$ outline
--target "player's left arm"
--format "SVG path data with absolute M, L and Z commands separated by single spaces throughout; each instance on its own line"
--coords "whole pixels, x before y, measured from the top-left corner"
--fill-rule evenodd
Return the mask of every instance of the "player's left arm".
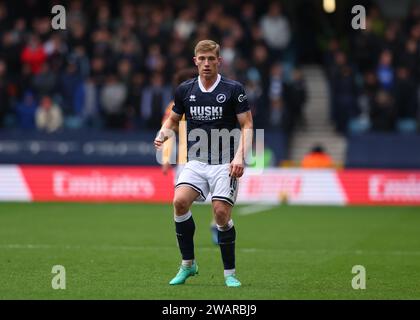
M 248 153 L 252 146 L 253 132 L 253 120 L 252 116 L 251 111 L 246 111 L 236 115 L 241 129 L 241 134 L 240 138 L 239 145 L 234 158 L 230 165 L 230 175 L 233 177 L 239 178 L 243 175 L 244 171 L 245 163 L 245 157 Z

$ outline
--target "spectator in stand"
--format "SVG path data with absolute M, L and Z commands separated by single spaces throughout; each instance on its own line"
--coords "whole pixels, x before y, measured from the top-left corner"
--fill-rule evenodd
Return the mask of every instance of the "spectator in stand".
M 164 79 L 161 73 L 157 72 L 152 74 L 151 79 L 150 85 L 144 88 L 142 93 L 141 108 L 140 115 L 145 128 L 150 129 L 159 129 L 164 112 L 172 97 L 172 93 L 171 86 L 164 83 Z
M 10 32 L 5 32 L 2 36 L 2 42 L 0 46 L 1 50 L 0 51 L 0 57 L 6 61 L 8 71 L 10 75 L 14 75 L 16 78 L 16 75 L 20 74 L 21 70 L 21 64 L 22 66 L 20 55 L 22 51 L 22 46 L 19 42 L 19 37 L 17 37 L 13 31 L 8 31 Z
M 51 133 L 56 131 L 62 127 L 63 121 L 63 117 L 62 112 L 59 106 L 53 102 L 50 96 L 46 95 L 41 98 L 40 104 L 36 111 L 36 126 L 39 130 L 44 131 Z
M 8 90 L 8 85 L 7 68 L 6 64 L 4 60 L 0 60 L 0 128 L 2 128 L 4 124 L 4 119 L 6 115 L 10 110 L 10 96 Z
M 91 60 L 91 76 L 95 81 L 98 86 L 102 86 L 104 84 L 106 76 L 106 66 L 105 68 L 106 63 L 105 59 L 99 56 L 93 56 Z
M 317 169 L 334 168 L 335 165 L 330 155 L 325 151 L 324 147 L 320 145 L 315 145 L 309 153 L 305 155 L 302 161 L 301 166 L 302 168 L 311 169 Z
M 409 67 L 401 66 L 397 68 L 396 82 L 395 95 L 395 102 L 397 109 L 397 113 L 398 119 L 411 119 L 415 121 L 417 116 L 418 108 L 417 86 L 415 81 L 411 75 Z
M 270 113 L 269 118 L 271 127 L 279 129 L 284 125 L 286 115 L 284 105 L 284 89 L 283 72 L 281 64 L 277 63 L 272 66 L 270 72 L 269 97 L 270 104 L 269 105 L 270 109 Z
M 158 44 L 154 44 L 149 47 L 148 53 L 145 59 L 145 65 L 149 72 L 163 72 L 165 67 L 166 60 L 162 53 L 162 49 Z
M 252 60 L 254 68 L 258 71 L 261 82 L 261 86 L 263 90 L 263 106 L 268 106 L 268 98 L 269 94 L 268 93 L 270 74 L 270 59 L 269 59 L 267 46 L 263 42 L 259 42 L 254 46 L 252 53 Z M 268 113 L 267 107 L 264 111 Z
M 44 45 L 44 49 L 47 55 L 47 60 L 50 67 L 52 73 L 57 74 L 62 72 L 65 68 L 67 57 L 69 57 L 68 52 L 68 46 L 61 35 L 58 33 L 53 33 L 50 38 L 46 41 Z
M 19 128 L 26 130 L 34 129 L 36 128 L 35 123 L 35 116 L 37 109 L 37 103 L 34 95 L 32 91 L 28 90 L 29 91 L 24 92 L 22 100 L 18 102 L 15 108 L 15 111 Z
M 386 29 L 385 32 L 382 46 L 382 50 L 389 50 L 395 58 L 396 57 L 400 55 L 400 51 L 403 46 L 403 43 L 402 38 L 400 32 L 400 26 L 398 23 L 394 22 L 395 23 L 391 23 Z
M 270 50 L 270 58 L 276 61 L 280 61 L 283 59 L 284 53 L 289 44 L 291 37 L 291 32 L 289 22 L 287 18 L 283 15 L 282 8 L 281 4 L 277 2 L 272 2 L 269 6 L 267 14 L 262 17 L 260 22 L 262 31 L 263 37 L 267 44 Z
M 185 9 L 180 12 L 180 13 L 175 21 L 174 25 L 174 29 L 177 35 L 183 40 L 187 40 L 195 30 L 197 25 L 196 20 L 194 16 L 194 12 L 190 10 L 186 9 Z
M 222 67 L 225 73 L 229 72 L 233 73 L 234 71 L 233 69 L 235 60 L 238 58 L 238 53 L 235 48 L 236 48 L 235 38 L 231 37 L 225 37 L 222 41 L 220 53 L 220 55 L 222 58 Z
M 75 14 L 72 18 L 72 12 L 67 12 L 67 23 L 69 27 L 68 43 L 71 50 L 74 50 L 76 47 L 81 46 L 85 48 L 86 52 L 88 52 L 90 48 L 90 39 L 88 38 L 87 29 L 84 22 L 82 22 L 83 18 L 80 16 Z M 73 0 L 71 3 L 73 4 Z
M 354 116 L 350 119 L 354 121 L 352 131 L 364 131 L 368 129 L 370 125 L 370 113 L 374 99 L 378 90 L 378 85 L 376 75 L 374 71 L 370 70 L 364 73 L 363 76 L 362 88 L 358 97 L 358 107 L 360 111 L 359 115 L 355 117 Z
M 21 59 L 23 64 L 28 64 L 30 67 L 31 73 L 35 75 L 41 72 L 43 66 L 47 59 L 47 55 L 44 49 L 40 40 L 39 36 L 33 33 L 29 38 L 28 42 L 21 54 Z
M 74 61 L 70 61 L 67 65 L 64 73 L 62 73 L 59 83 L 61 96 L 62 96 L 62 107 L 65 114 L 73 115 L 79 113 L 78 107 L 81 107 L 76 104 L 76 92 L 80 85 L 81 86 L 83 81 L 82 77 L 78 74 L 77 66 Z
M 385 26 L 385 22 L 378 7 L 376 5 L 372 5 L 369 10 L 368 14 L 368 18 L 372 27 L 372 32 L 381 38 L 384 34 Z
M 42 66 L 40 70 L 37 74 L 32 76 L 32 87 L 35 91 L 38 96 L 47 95 L 54 95 L 58 90 L 58 82 L 57 75 L 51 71 L 50 65 L 46 61 Z
M 306 126 L 306 119 L 303 111 L 307 96 L 306 89 L 306 85 L 304 80 L 302 71 L 299 69 L 293 70 L 291 82 L 285 84 L 285 98 L 286 106 L 289 111 L 291 118 L 291 126 L 288 131 L 293 131 L 296 124 Z
M 332 91 L 332 100 L 333 114 L 336 127 L 336 130 L 341 133 L 346 133 L 349 120 L 359 114 L 357 103 L 357 89 L 355 81 L 353 69 L 344 62 L 336 71 L 333 76 L 331 85 Z
M 105 117 L 106 127 L 109 129 L 120 129 L 124 127 L 125 119 L 125 112 L 124 107 L 127 100 L 128 94 L 127 89 L 122 82 L 118 80 L 116 76 L 112 73 L 107 76 L 107 80 L 102 89 L 100 96 L 100 100 L 101 104 Z
M 134 68 L 133 67 L 129 59 L 122 59 L 118 61 L 117 68 L 117 73 L 118 77 L 122 82 L 127 89 L 130 85 L 130 84 L 132 77 L 132 72 Z
M 328 45 L 323 55 L 323 62 L 326 69 L 326 74 L 330 82 L 333 75 L 335 71 L 337 63 L 337 53 L 341 52 L 339 43 L 338 39 L 334 38 L 333 38 L 328 41 Z
M 80 76 L 84 79 L 85 79 L 89 76 L 90 72 L 90 61 L 86 53 L 86 49 L 83 45 L 79 45 L 74 47 L 73 51 L 69 54 L 69 60 L 73 62 L 76 66 L 77 71 Z
M 247 2 L 242 5 L 241 10 L 241 14 L 239 17 L 239 21 L 242 27 L 244 35 L 251 35 L 253 27 L 258 24 L 257 23 L 256 6 L 253 2 Z M 248 42 L 244 41 L 240 48 L 240 52 L 243 52 L 245 56 L 250 57 L 251 55 L 251 49 Z
M 79 115 L 84 126 L 88 128 L 102 128 L 103 126 L 100 113 L 100 102 L 99 100 L 100 90 L 94 77 L 89 77 L 77 88 L 76 95 L 76 103 L 81 111 Z
M 388 92 L 382 89 L 376 94 L 370 111 L 371 127 L 372 131 L 393 131 L 395 127 L 395 123 L 397 114 L 396 107 L 392 95 Z
M 389 50 L 386 50 L 382 51 L 379 58 L 379 62 L 377 68 L 377 76 L 380 88 L 387 91 L 392 91 L 394 87 L 395 82 L 394 75 L 394 69 L 392 64 L 393 60 L 393 58 L 392 54 Z
M 402 50 L 401 54 L 400 54 L 398 63 L 400 66 L 403 65 L 407 67 L 414 79 L 415 80 L 420 80 L 420 57 L 418 48 L 418 44 L 414 38 L 410 38 L 406 41 L 404 50 Z
M 265 115 L 262 107 L 264 106 L 262 101 L 263 97 L 263 89 L 261 83 L 260 75 L 256 68 L 252 67 L 247 70 L 247 74 L 244 82 L 245 84 L 245 89 L 254 120 L 254 124 L 257 128 L 265 126 Z
M 142 96 L 142 92 L 145 85 L 146 79 L 145 74 L 140 72 L 136 72 L 132 77 L 128 89 L 127 115 L 126 124 L 126 128 L 130 129 L 134 129 L 141 126 L 139 125 L 140 119 L 140 111 Z
M 9 22 L 8 18 L 9 14 L 7 6 L 5 2 L 1 2 L 0 5 L 0 34 L 9 27 Z
M 93 55 L 101 57 L 105 59 L 107 65 L 112 65 L 113 61 L 114 54 L 111 42 L 111 34 L 109 30 L 105 27 L 101 27 L 101 28 L 94 30 L 92 36 L 93 43 L 92 44 Z
M 334 46 L 333 40 L 330 44 L 332 48 L 328 51 L 327 57 L 333 58 L 331 62 L 327 66 L 327 73 L 329 80 L 329 86 L 330 106 L 329 104 L 330 112 L 330 118 L 332 122 L 336 123 L 338 118 L 337 112 L 337 104 L 338 96 L 337 85 L 336 80 L 341 76 L 341 71 L 344 67 L 348 65 L 347 59 L 347 55 L 341 50 L 337 49 L 333 50 Z
M 358 65 L 361 72 L 364 72 L 375 67 L 377 62 L 378 50 L 380 50 L 380 38 L 373 32 L 372 27 L 372 20 L 368 18 L 366 20 L 366 29 L 362 29 L 355 33 L 352 43 L 352 51 L 356 64 Z

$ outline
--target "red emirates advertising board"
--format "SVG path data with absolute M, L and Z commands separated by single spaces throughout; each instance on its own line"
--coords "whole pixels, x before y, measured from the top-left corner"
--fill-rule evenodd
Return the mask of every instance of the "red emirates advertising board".
M 346 195 L 348 204 L 365 204 L 372 205 L 379 204 L 383 205 L 387 204 L 394 205 L 420 205 L 420 171 L 404 171 L 384 170 L 380 171 L 366 170 L 348 170 L 337 173 Z
M 258 203 L 277 204 L 286 201 L 290 204 L 311 205 L 420 205 L 420 171 L 376 170 L 326 170 L 282 169 L 276 168 L 261 170 L 248 168 L 240 180 L 237 200 L 237 204 Z M 174 193 L 174 169 L 164 175 L 160 167 L 100 166 L 36 166 L 0 165 L 0 201 L 44 201 L 101 202 L 126 202 L 171 203 Z
M 172 171 L 164 176 L 160 168 L 152 167 L 47 167 L 21 166 L 20 169 L 30 192 L 33 201 L 101 201 L 106 202 L 111 201 L 134 202 L 154 202 L 159 203 L 171 201 L 173 197 L 173 175 Z

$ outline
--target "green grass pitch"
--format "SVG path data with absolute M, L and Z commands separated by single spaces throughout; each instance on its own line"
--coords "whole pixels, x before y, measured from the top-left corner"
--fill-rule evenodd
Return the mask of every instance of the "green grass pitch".
M 237 234 L 237 275 L 244 285 L 240 288 L 225 288 L 223 280 L 223 270 L 219 248 L 211 243 L 210 232 L 211 208 L 207 205 L 195 205 L 192 210 L 196 224 L 196 257 L 201 273 L 187 280 L 184 286 L 169 286 L 168 282 L 177 272 L 180 259 L 175 237 L 171 206 L 167 205 L 121 204 L 20 203 L 2 203 L 0 207 L 0 299 L 230 299 L 269 300 L 290 299 L 420 299 L 420 207 L 339 207 L 277 206 L 255 214 L 241 215 L 244 206 L 234 207 L 234 218 Z M 351 286 L 353 265 L 363 265 L 366 270 L 366 290 L 354 290 Z M 53 290 L 51 283 L 55 275 L 51 272 L 54 265 L 64 265 L 66 273 L 66 290 Z

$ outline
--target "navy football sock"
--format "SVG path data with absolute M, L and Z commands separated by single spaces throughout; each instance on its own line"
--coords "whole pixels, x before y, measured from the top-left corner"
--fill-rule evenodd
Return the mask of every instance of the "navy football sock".
M 235 245 L 236 233 L 235 228 L 233 225 L 229 230 L 225 231 L 218 230 L 218 238 L 221 251 L 222 258 L 225 270 L 235 269 Z
M 195 230 L 195 224 L 192 215 L 188 219 L 182 222 L 175 222 L 176 235 L 183 260 L 194 260 L 194 247 L 193 238 Z

